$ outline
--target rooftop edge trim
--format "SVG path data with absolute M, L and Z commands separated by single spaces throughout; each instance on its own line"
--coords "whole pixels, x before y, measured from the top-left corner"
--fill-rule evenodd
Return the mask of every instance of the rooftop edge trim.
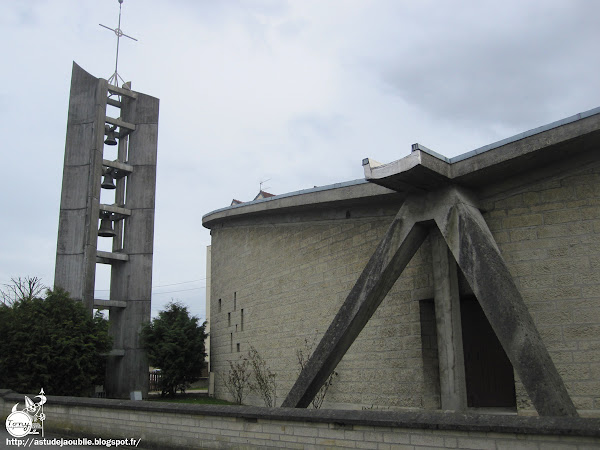
M 478 148 L 456 156 L 448 158 L 419 144 L 414 144 L 418 146 L 417 150 L 421 151 L 451 164 L 457 162 L 470 158 L 488 151 L 541 133 L 585 118 L 600 114 L 600 106 L 587 111 L 576 114 L 563 119 L 546 124 L 512 136 Z
M 450 158 L 444 156 L 418 143 L 413 144 L 411 153 L 402 159 L 383 164 L 367 157 L 362 162 L 365 173 L 365 179 L 359 179 L 290 192 L 265 198 L 228 206 L 214 210 L 202 216 L 203 224 L 208 217 L 222 212 L 235 210 L 239 208 L 246 208 L 251 205 L 255 205 L 266 202 L 278 201 L 285 198 L 298 196 L 370 183 L 375 180 L 371 176 L 371 169 L 377 169 L 380 173 L 388 168 L 393 170 L 391 166 L 396 165 L 401 161 L 406 158 L 405 164 L 412 166 L 423 164 L 419 153 L 426 154 L 438 160 L 450 165 L 476 156 L 506 145 L 556 128 L 568 124 L 596 115 L 600 114 L 600 106 L 568 117 L 515 135 Z
M 248 206 L 282 199 L 306 194 L 310 194 L 325 191 L 369 183 L 366 179 L 357 179 L 354 180 L 306 189 L 291 192 L 251 201 L 225 207 L 212 211 L 202 216 L 202 220 L 214 214 L 221 212 L 238 208 L 243 208 Z

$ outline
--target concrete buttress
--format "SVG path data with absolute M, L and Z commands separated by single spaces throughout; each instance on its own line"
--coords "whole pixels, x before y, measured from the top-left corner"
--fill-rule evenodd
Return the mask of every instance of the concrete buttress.
M 434 265 L 438 264 L 436 283 L 448 284 L 436 287 L 436 307 L 441 306 L 438 327 L 447 339 L 451 334 L 458 334 L 456 282 L 450 272 L 445 273 L 440 264 L 451 267 L 448 249 L 467 280 L 503 348 L 524 385 L 538 413 L 545 416 L 577 416 L 577 412 L 562 380 L 555 367 L 485 221 L 479 210 L 476 196 L 461 188 L 451 186 L 424 194 L 413 194 L 406 199 L 360 276 L 283 403 L 283 407 L 306 407 L 357 337 L 429 233 L 430 227 L 438 227 L 438 237 L 434 244 Z M 460 363 L 460 355 L 450 353 L 459 348 L 456 340 L 452 346 L 441 350 L 440 369 L 444 376 L 446 404 L 461 410 L 465 405 L 463 390 L 464 376 L 456 366 Z M 447 249 L 440 248 L 442 242 L 439 231 L 447 245 Z

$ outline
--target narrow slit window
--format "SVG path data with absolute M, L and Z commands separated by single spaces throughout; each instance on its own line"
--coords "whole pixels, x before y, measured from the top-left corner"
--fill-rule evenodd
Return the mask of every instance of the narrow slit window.
M 228 313 L 228 326 L 231 326 L 231 313 Z
M 244 309 L 241 309 L 240 312 L 240 328 L 242 332 L 244 329 Z

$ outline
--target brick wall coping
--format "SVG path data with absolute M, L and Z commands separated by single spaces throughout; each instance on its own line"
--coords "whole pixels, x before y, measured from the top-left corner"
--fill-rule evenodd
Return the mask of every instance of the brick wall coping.
M 184 414 L 192 416 L 209 416 L 232 417 L 243 419 L 253 422 L 259 420 L 323 423 L 332 423 L 342 427 L 351 425 L 381 427 L 436 430 L 465 431 L 567 436 L 600 437 L 600 419 L 573 417 L 530 417 L 500 414 L 485 414 L 432 411 L 389 411 L 367 410 L 320 410 L 285 408 L 269 408 L 249 406 L 211 405 L 199 405 L 161 402 L 87 398 L 62 396 L 47 396 L 47 404 L 74 407 L 100 408 L 170 414 Z M 23 403 L 24 395 L 5 389 L 0 389 L 0 396 L 7 403 Z

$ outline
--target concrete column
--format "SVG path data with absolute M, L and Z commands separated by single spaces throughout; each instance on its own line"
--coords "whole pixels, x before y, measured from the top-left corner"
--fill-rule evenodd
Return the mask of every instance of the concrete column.
M 436 222 L 453 255 L 479 302 L 490 324 L 527 391 L 539 414 L 549 416 L 577 416 L 577 412 L 562 380 L 550 356 L 504 261 L 492 235 L 479 210 L 468 202 L 462 202 L 460 193 L 456 193 L 456 200 L 452 205 L 445 204 L 433 211 Z
M 436 228 L 430 234 L 430 239 L 432 250 L 435 310 L 436 320 L 440 382 L 441 406 L 443 410 L 464 411 L 467 407 L 467 399 L 461 319 L 457 271 L 457 265 L 444 240 Z

